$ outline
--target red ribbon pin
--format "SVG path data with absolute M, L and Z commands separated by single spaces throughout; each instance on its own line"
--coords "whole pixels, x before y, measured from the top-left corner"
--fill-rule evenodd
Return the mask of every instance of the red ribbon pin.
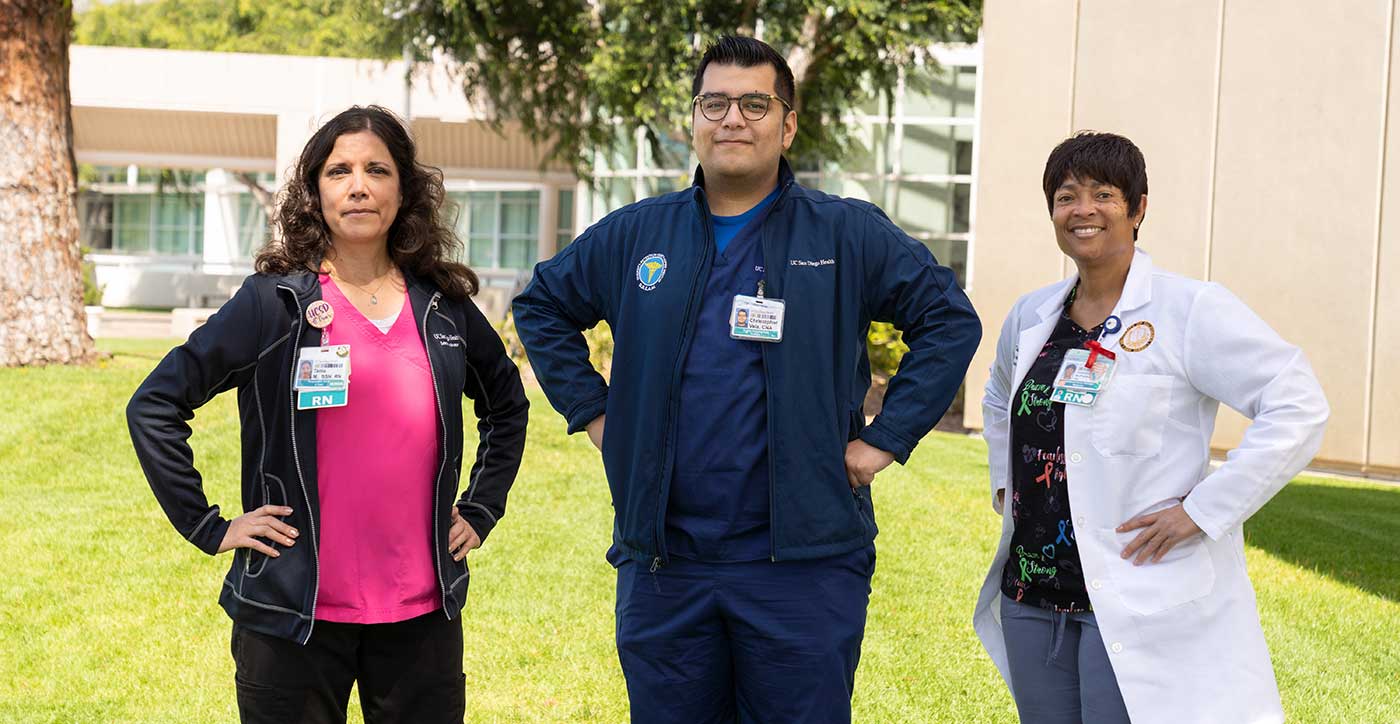
M 1092 370 L 1099 355 L 1102 355 L 1111 360 L 1116 360 L 1115 354 L 1107 349 L 1097 340 L 1090 340 L 1086 346 L 1090 351 L 1086 364 L 1087 367 Z

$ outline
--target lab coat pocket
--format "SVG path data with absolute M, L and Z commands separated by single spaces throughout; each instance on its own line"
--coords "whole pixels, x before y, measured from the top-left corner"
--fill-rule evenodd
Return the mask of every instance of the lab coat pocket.
M 1213 591 L 1216 575 L 1213 563 L 1203 535 L 1199 534 L 1174 546 L 1158 563 L 1148 562 L 1136 567 L 1131 559 L 1122 559 L 1121 552 L 1142 530 L 1119 533 L 1114 529 L 1100 529 L 1096 532 L 1104 548 L 1104 557 L 1111 586 L 1127 609 L 1141 615 L 1152 615 L 1206 596 Z
M 1160 452 L 1163 442 L 1164 428 L 1169 417 L 1173 378 L 1169 375 L 1147 374 L 1121 374 L 1112 378 L 1107 389 L 1092 409 L 1092 439 L 1095 449 L 1103 456 L 1152 457 Z

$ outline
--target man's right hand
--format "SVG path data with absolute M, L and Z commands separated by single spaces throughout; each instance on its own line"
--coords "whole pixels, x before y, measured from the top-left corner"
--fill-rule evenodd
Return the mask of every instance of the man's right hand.
M 605 422 L 605 415 L 600 415 L 592 421 L 585 427 L 590 440 L 595 447 L 601 452 L 602 448 Z
M 279 557 L 280 553 L 259 539 L 271 540 L 285 547 L 291 547 L 299 535 L 298 531 L 278 518 L 292 514 L 292 509 L 285 506 L 266 505 L 241 515 L 232 520 L 216 553 L 221 553 L 237 548 L 250 548 L 271 557 Z

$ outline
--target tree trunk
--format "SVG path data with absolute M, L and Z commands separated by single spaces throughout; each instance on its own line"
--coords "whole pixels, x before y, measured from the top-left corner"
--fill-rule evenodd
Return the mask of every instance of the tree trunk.
M 93 356 L 93 340 L 86 334 L 76 201 L 76 182 L 73 152 L 68 48 L 72 27 L 72 6 L 69 0 L 0 0 L 0 366 L 84 362 Z

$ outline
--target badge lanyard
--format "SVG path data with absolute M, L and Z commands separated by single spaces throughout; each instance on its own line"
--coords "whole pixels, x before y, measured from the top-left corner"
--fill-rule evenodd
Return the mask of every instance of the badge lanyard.
M 785 304 L 783 300 L 770 298 L 765 295 L 765 280 L 760 280 L 757 284 L 756 296 L 738 295 L 734 297 L 729 318 L 730 334 L 731 338 L 740 340 L 764 342 L 778 342 L 782 341 L 785 313 Z
M 1116 334 L 1122 327 L 1121 319 L 1111 314 L 1101 326 L 1099 334 L 1085 344 L 1084 348 L 1072 349 L 1067 352 L 1056 374 L 1051 397 L 1052 401 L 1087 407 L 1092 406 L 1106 389 L 1116 367 L 1116 354 L 1099 341 L 1106 334 Z

